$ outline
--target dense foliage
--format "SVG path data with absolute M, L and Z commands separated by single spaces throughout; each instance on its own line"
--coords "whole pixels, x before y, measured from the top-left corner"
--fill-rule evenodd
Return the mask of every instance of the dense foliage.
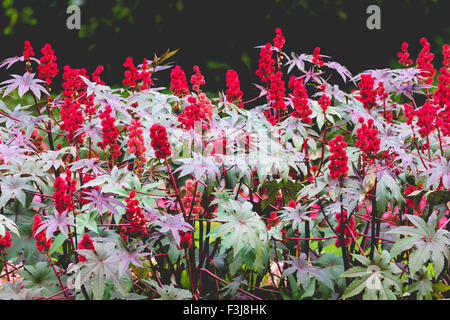
M 450 108 L 450 47 L 442 47 L 443 64 L 436 71 L 428 40 L 421 38 L 422 49 L 414 61 L 405 42 L 397 55 L 402 68 L 368 70 L 356 76 L 316 48 L 312 54 L 284 53 L 285 41 L 282 31 L 276 28 L 273 40 L 261 47 L 258 71 L 260 96 L 251 98 L 241 91 L 238 72 L 228 69 L 225 89 L 215 97 L 209 97 L 202 91 L 208 80 L 195 65 L 190 78 L 181 66 L 171 67 L 172 51 L 136 65 L 131 56 L 125 60 L 123 88 L 112 89 L 101 80 L 102 65 L 90 75 L 84 68 L 58 67 L 56 55 L 49 43 L 38 54 L 27 40 L 22 55 L 4 60 L 0 65 L 5 71 L 17 67 L 17 73 L 1 83 L 0 118 L 0 205 L 1 299 L 419 299 L 443 299 L 450 288 L 449 263 L 450 166 L 449 162 Z M 159 86 L 156 73 L 170 71 L 171 82 L 167 89 Z M 354 91 L 347 93 L 331 82 L 334 76 L 354 86 Z M 54 96 L 53 79 L 62 74 L 62 92 Z

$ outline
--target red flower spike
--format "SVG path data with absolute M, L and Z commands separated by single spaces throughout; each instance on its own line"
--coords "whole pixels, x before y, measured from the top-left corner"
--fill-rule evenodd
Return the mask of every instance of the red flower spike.
M 226 74 L 226 87 L 227 85 L 226 95 L 227 101 L 231 103 L 238 101 L 238 107 L 242 108 L 243 107 L 242 100 L 243 93 L 240 89 L 240 83 L 237 72 L 234 70 L 228 70 Z
M 153 124 L 151 128 L 150 129 L 150 136 L 152 140 L 151 144 L 155 151 L 155 154 L 157 158 L 164 159 L 171 155 L 170 144 L 168 141 L 166 128 L 158 124 Z
M 329 165 L 330 175 L 332 179 L 336 179 L 341 178 L 347 176 L 348 170 L 347 163 L 348 159 L 345 148 L 348 146 L 343 140 L 343 136 L 339 134 L 333 139 L 329 143 L 331 155 L 329 156 L 330 161 Z
M 189 88 L 187 82 L 186 75 L 179 65 L 172 69 L 170 77 L 171 77 L 171 90 L 175 96 L 182 97 L 189 94 Z
M 272 57 L 273 53 L 272 50 L 272 46 L 269 42 L 263 47 L 261 48 L 259 64 L 259 67 L 255 74 L 259 77 L 260 77 L 262 82 L 266 83 L 269 81 L 269 77 L 275 72 L 275 61 Z

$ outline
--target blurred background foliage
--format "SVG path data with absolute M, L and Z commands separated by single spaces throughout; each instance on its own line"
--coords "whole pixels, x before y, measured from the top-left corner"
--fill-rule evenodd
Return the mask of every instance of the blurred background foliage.
M 141 63 L 143 58 L 153 59 L 154 54 L 160 55 L 168 49 L 181 49 L 173 59 L 191 75 L 193 65 L 199 65 L 206 78 L 209 90 L 223 89 L 226 69 L 233 68 L 238 71 L 244 90 L 254 90 L 250 83 L 258 81 L 253 71 L 258 67 L 259 51 L 253 47 L 272 41 L 275 27 L 281 27 L 286 38 L 286 52 L 311 53 L 315 46 L 320 46 L 323 53 L 346 66 L 355 74 L 369 68 L 383 68 L 395 64 L 397 52 L 404 40 L 410 43 L 410 52 L 415 59 L 420 48 L 419 39 L 425 35 L 432 44 L 432 49 L 439 57 L 442 44 L 450 39 L 450 30 L 448 15 L 449 0 L 260 0 L 145 0 L 0 0 L 3 10 L 0 14 L 1 59 L 21 54 L 24 40 L 30 40 L 38 57 L 40 48 L 47 42 L 52 44 L 60 66 L 85 67 L 91 73 L 98 64 L 104 65 L 105 71 L 102 77 L 108 84 L 120 84 L 124 69 L 122 64 L 127 56 L 132 56 L 136 63 Z M 381 8 L 381 30 L 367 30 L 366 25 L 366 7 L 371 4 L 378 4 Z M 67 7 L 72 4 L 79 5 L 81 9 L 81 30 L 70 30 L 66 29 Z M 156 76 L 162 85 L 168 85 L 169 71 Z

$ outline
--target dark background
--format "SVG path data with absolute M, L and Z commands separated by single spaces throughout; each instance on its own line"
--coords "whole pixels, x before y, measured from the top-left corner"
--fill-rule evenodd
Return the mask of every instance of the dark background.
M 418 39 L 424 36 L 428 38 L 436 55 L 436 68 L 440 65 L 442 43 L 449 42 L 450 32 L 448 13 L 450 8 L 448 0 L 340 0 L 335 1 L 321 0 L 226 0 L 111 0 L 107 1 L 91 0 L 68 1 L 60 0 L 0 0 L 2 7 L 0 14 L 0 59 L 22 54 L 24 40 L 30 40 L 37 57 L 41 56 L 40 49 L 47 42 L 51 44 L 57 56 L 61 76 L 62 67 L 67 64 L 73 67 L 85 67 L 91 74 L 97 65 L 102 64 L 105 68 L 102 78 L 108 85 L 120 85 L 125 67 L 121 66 L 127 56 L 132 56 L 137 64 L 144 58 L 152 59 L 154 53 L 160 55 L 168 49 L 181 49 L 173 58 L 190 76 L 194 65 L 199 65 L 207 83 L 205 89 L 214 91 L 225 88 L 225 73 L 228 68 L 233 68 L 238 72 L 246 100 L 257 93 L 250 83 L 259 81 L 254 72 L 258 68 L 259 50 L 253 47 L 273 41 L 275 27 L 282 28 L 286 41 L 284 49 L 287 53 L 311 53 L 316 46 L 321 47 L 323 53 L 344 65 L 354 74 L 370 68 L 383 68 L 393 66 L 402 42 L 407 41 L 410 45 L 409 51 L 415 60 L 421 47 Z M 82 29 L 78 31 L 66 29 L 67 7 L 71 3 L 80 4 Z M 381 7 L 381 30 L 367 30 L 366 25 L 366 7 L 375 3 Z M 156 75 L 158 86 L 169 86 L 169 70 Z M 1 79 L 6 80 L 6 72 L 1 70 Z

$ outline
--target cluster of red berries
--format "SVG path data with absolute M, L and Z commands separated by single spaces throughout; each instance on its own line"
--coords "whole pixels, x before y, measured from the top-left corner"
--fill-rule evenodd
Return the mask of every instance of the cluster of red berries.
M 280 28 L 276 28 L 275 31 L 276 36 L 275 36 L 273 40 L 274 46 L 275 47 L 279 49 L 281 52 L 281 50 L 285 43 L 285 39 Z
M 369 119 L 365 125 L 365 119 L 361 117 L 358 122 L 362 124 L 362 126 L 356 130 L 356 134 L 357 140 L 354 145 L 360 148 L 363 153 L 365 158 L 372 156 L 380 150 L 380 140 L 377 136 L 379 131 L 374 127 L 374 123 L 373 119 Z
M 448 137 L 450 134 L 450 71 L 444 67 L 440 69 L 441 73 L 438 77 L 438 87 L 434 94 L 433 100 L 435 104 L 441 106 L 442 109 L 438 112 L 436 121 L 438 126 L 440 127 L 443 135 Z
M 292 91 L 291 97 L 294 110 L 291 115 L 295 118 L 301 118 L 303 122 L 307 124 L 311 124 L 312 120 L 310 117 L 312 112 L 308 104 L 308 97 L 306 89 L 303 82 L 303 79 L 295 77 L 296 76 L 291 76 L 288 86 Z
M 35 54 L 31 45 L 29 41 L 25 41 L 24 43 L 24 47 L 23 56 L 25 60 L 29 60 L 30 58 L 35 56 Z
M 85 119 L 82 112 L 81 108 L 81 104 L 75 101 L 70 98 L 66 98 L 61 106 L 60 113 L 62 123 L 61 124 L 61 129 L 68 132 L 67 137 L 69 143 L 82 144 L 84 143 L 84 132 L 77 132 L 80 128 Z
M 417 121 L 417 125 L 420 127 L 419 132 L 422 137 L 428 136 L 435 128 L 435 124 L 434 122 L 436 118 L 436 113 L 437 111 L 435 106 L 431 101 L 426 101 L 422 106 L 414 111 L 414 115 L 418 117 Z
M 241 99 L 242 99 L 243 93 L 240 89 L 240 83 L 237 72 L 234 70 L 228 70 L 226 74 L 226 88 L 227 86 L 226 95 L 227 101 L 231 103 L 237 101 L 238 101 L 238 107 L 242 108 L 243 106 Z
M 77 98 L 80 98 L 82 92 L 77 91 L 83 91 L 87 86 L 82 79 L 81 76 L 88 78 L 86 69 L 82 68 L 81 69 L 73 68 L 69 66 L 64 66 L 63 71 L 63 82 L 62 86 L 64 90 L 62 96 L 74 98 L 77 94 Z
M 143 135 L 142 125 L 139 118 L 131 120 L 131 124 L 126 128 L 129 133 L 127 144 L 129 153 L 135 154 L 136 158 L 140 167 L 141 164 L 148 162 L 145 156 L 146 148 Z
M 414 118 L 414 109 L 412 105 L 407 103 L 406 103 L 403 105 L 404 109 L 404 114 L 406 118 L 407 119 L 406 124 L 411 125 Z
M 65 173 L 66 173 L 66 177 L 64 179 L 60 176 L 56 177 L 54 185 L 55 191 L 53 197 L 55 204 L 56 211 L 61 214 L 66 211 L 70 211 L 74 209 L 73 195 L 76 191 L 76 186 L 77 182 L 75 178 L 72 181 L 71 175 L 72 175 L 71 171 L 67 169 Z
M 277 110 L 284 110 L 286 109 L 285 98 L 285 84 L 283 80 L 282 79 L 282 72 L 280 71 L 275 72 L 277 73 L 272 74 L 269 78 L 270 82 L 270 86 L 268 92 L 268 98 L 271 103 L 271 107 Z
M 373 89 L 375 79 L 369 74 L 365 74 L 361 75 L 361 80 L 358 85 L 359 85 L 360 91 L 360 96 L 356 99 L 363 103 L 364 108 L 368 110 L 370 113 L 370 110 L 376 106 L 377 91 Z
M 185 194 L 181 200 L 183 207 L 187 212 L 184 214 L 189 214 L 192 206 L 191 218 L 198 218 L 203 215 L 204 209 L 201 204 L 202 195 L 200 191 L 196 190 L 196 186 L 197 182 L 191 179 L 187 179 L 185 185 L 181 189 L 181 191 L 185 191 Z M 195 196 L 193 195 L 195 190 Z
M 85 233 L 82 238 L 81 242 L 78 244 L 78 248 L 79 250 L 83 249 L 95 251 L 94 243 L 90 236 L 88 236 L 90 235 Z M 85 262 L 86 260 L 85 256 L 79 255 L 78 258 L 80 262 Z
M 193 241 L 193 237 L 192 237 L 191 233 L 187 232 L 179 232 L 180 236 L 180 243 L 179 248 L 188 249 L 190 249 L 192 245 Z
M 270 77 L 275 71 L 275 61 L 272 57 L 273 54 L 272 49 L 272 45 L 268 42 L 263 48 L 262 46 L 260 53 L 259 66 L 257 72 L 256 70 L 256 75 L 261 78 L 262 82 L 266 83 L 268 82 Z
M 152 140 L 151 144 L 155 152 L 156 157 L 159 158 L 164 159 L 171 155 L 170 144 L 168 141 L 167 132 L 165 127 L 155 123 L 150 129 L 150 137 Z
M 358 233 L 355 228 L 355 222 L 353 216 L 349 218 L 347 218 L 347 211 L 343 211 L 342 215 L 342 217 L 340 212 L 336 213 L 335 217 L 337 218 L 338 224 L 334 230 L 337 234 L 341 234 L 341 231 L 343 226 L 345 227 L 344 232 L 344 242 L 345 246 L 347 246 L 352 242 L 352 238 L 358 236 Z M 341 248 L 341 242 L 339 237 L 335 242 L 335 246 L 339 248 L 340 246 Z M 353 233 L 353 237 L 352 236 Z
M 48 86 L 52 83 L 51 79 L 55 77 L 59 72 L 56 62 L 57 58 L 54 53 L 50 44 L 46 44 L 41 50 L 43 55 L 40 59 L 40 64 L 38 67 L 38 77 L 45 80 Z
M 142 71 L 140 73 L 138 69 L 134 64 L 132 57 L 127 57 L 123 65 L 127 69 L 124 74 L 125 77 L 122 83 L 131 87 L 135 87 L 139 86 L 140 90 L 144 90 L 149 89 L 153 82 L 151 78 L 151 73 L 148 69 L 149 65 L 147 59 L 143 59 L 142 67 Z
M 278 224 L 280 220 L 277 216 L 277 212 L 276 211 L 272 211 L 271 213 L 270 211 L 270 217 L 267 221 L 267 229 L 270 230 L 270 229 Z
M 421 43 L 423 47 L 419 54 L 417 59 L 416 61 L 418 68 L 423 72 L 419 75 L 421 75 L 423 79 L 422 79 L 425 83 L 430 84 L 432 83 L 434 75 L 435 75 L 436 71 L 433 66 L 434 65 L 430 62 L 434 59 L 434 54 L 430 52 L 430 44 L 427 40 L 427 39 L 423 37 L 423 38 L 420 39 L 420 43 Z
M 329 156 L 330 162 L 328 167 L 330 171 L 330 175 L 332 179 L 336 179 L 347 176 L 348 171 L 348 164 L 347 166 L 348 159 L 345 148 L 348 146 L 344 141 L 343 136 L 339 134 L 333 139 L 329 143 L 331 155 Z
M 135 199 L 135 193 L 130 191 L 129 197 L 125 198 L 125 202 L 127 203 L 126 218 L 130 225 L 130 230 L 129 230 L 131 234 L 139 233 L 144 234 L 148 231 L 145 229 L 146 220 L 141 207 L 139 207 L 140 203 L 138 199 Z
M 170 76 L 171 78 L 171 90 L 175 96 L 181 97 L 189 94 L 189 87 L 188 87 L 186 75 L 183 69 L 178 65 L 172 69 Z
M 423 188 L 423 186 L 422 185 L 416 188 L 414 185 L 410 185 L 405 189 L 404 193 L 407 198 L 405 198 L 406 203 L 408 208 L 414 208 L 414 199 L 412 198 L 408 198 L 409 195 L 413 192 L 417 190 L 422 190 Z
M 42 222 L 40 215 L 35 215 L 34 218 L 34 222 L 32 227 L 34 238 L 35 236 L 36 241 L 35 243 L 39 252 L 41 252 L 45 250 L 48 251 L 51 247 L 52 242 L 52 238 L 47 239 L 45 230 L 40 231 L 37 235 L 36 232 L 39 228 L 39 227 Z
M 326 85 L 324 84 L 323 83 L 320 87 L 323 92 L 320 98 L 319 97 L 318 103 L 323 111 L 325 114 L 329 105 L 331 105 L 331 101 L 330 97 L 328 97 L 325 93 Z
M 408 48 L 408 44 L 407 42 L 403 42 L 401 47 L 401 51 L 398 52 L 397 55 L 398 56 L 400 65 L 407 67 L 411 66 L 413 64 L 413 60 L 411 59 L 409 54 L 407 50 Z
M 117 139 L 119 135 L 119 131 L 115 125 L 115 118 L 111 116 L 112 109 L 110 105 L 106 105 L 104 110 L 99 116 L 101 120 L 103 140 L 96 144 L 103 150 L 108 146 L 110 146 L 111 155 L 112 159 L 116 159 L 121 154 L 120 147 L 117 142 Z
M 100 64 L 92 74 L 92 81 L 100 85 L 105 85 L 105 83 L 101 80 L 99 75 L 104 71 L 104 67 L 101 65 Z
M 264 110 L 263 113 L 267 120 L 267 121 L 273 125 L 275 125 L 277 122 L 277 116 L 276 118 L 277 113 L 276 110 L 273 110 L 273 114 L 271 109 L 267 109 L 269 110 Z
M 184 107 L 184 112 L 179 114 L 178 117 L 178 121 L 181 123 L 185 130 L 188 130 L 195 127 L 196 123 L 201 123 L 202 119 L 204 119 L 205 115 L 203 114 L 196 98 L 192 96 L 189 96 L 187 100 L 189 104 L 188 105 Z
M 44 137 L 40 134 L 38 129 L 34 129 L 32 132 L 31 136 L 31 140 L 37 151 L 39 153 L 43 152 L 47 147 L 45 143 L 44 142 Z
M 320 55 L 320 51 L 321 51 L 320 47 L 315 47 L 313 54 L 312 63 L 318 67 L 322 67 L 324 65 L 324 61 L 322 60 L 322 56 Z
M 1 236 L 0 234 L 0 252 L 4 252 L 4 250 L 10 247 L 11 247 L 12 243 L 11 239 L 11 235 L 9 231 L 6 231 L 4 235 L 5 236 Z
M 191 82 L 193 91 L 198 92 L 200 92 L 200 86 L 205 84 L 205 80 L 203 75 L 202 75 L 198 66 L 194 66 L 193 69 L 194 73 L 191 77 Z

